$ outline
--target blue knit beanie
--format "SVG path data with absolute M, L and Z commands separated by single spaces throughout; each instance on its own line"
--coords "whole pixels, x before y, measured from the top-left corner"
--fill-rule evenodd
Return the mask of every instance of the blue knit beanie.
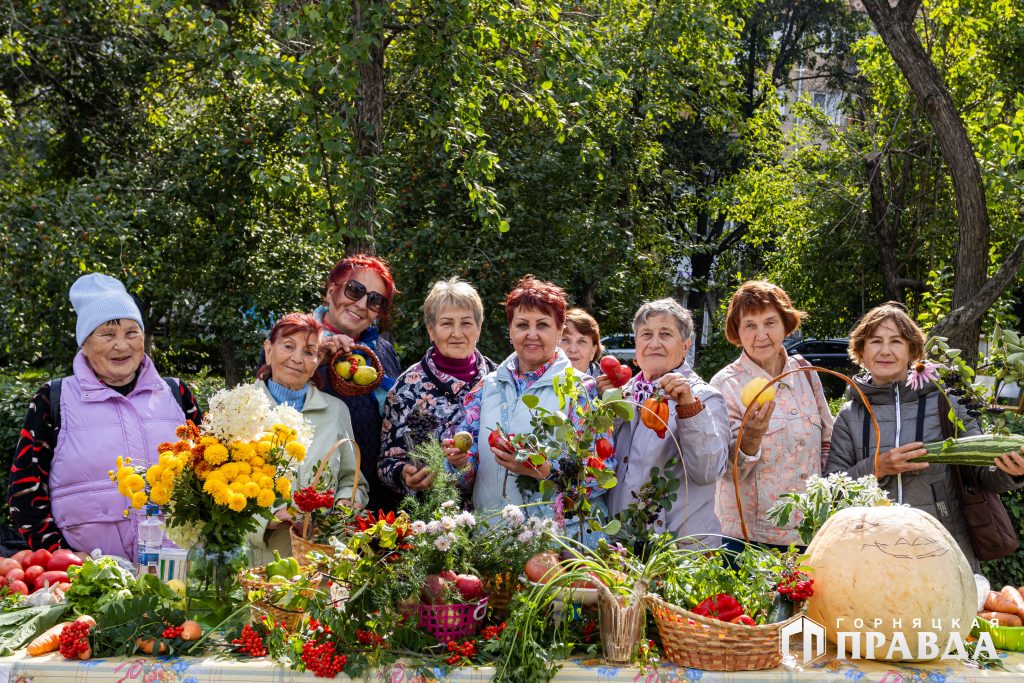
M 139 309 L 120 281 L 110 276 L 98 273 L 90 273 L 79 278 L 70 288 L 69 298 L 77 314 L 76 340 L 80 348 L 92 332 L 100 326 L 112 320 L 125 319 L 136 321 L 144 329 L 142 317 Z

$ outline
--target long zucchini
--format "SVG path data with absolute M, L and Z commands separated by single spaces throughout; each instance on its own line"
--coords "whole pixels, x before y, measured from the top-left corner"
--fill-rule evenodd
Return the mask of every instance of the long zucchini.
M 980 435 L 923 444 L 927 454 L 909 460 L 913 462 L 923 462 L 962 465 L 993 466 L 995 458 L 1005 453 L 1018 451 L 1024 444 L 1024 436 L 1016 434 L 1004 435 L 984 434 Z

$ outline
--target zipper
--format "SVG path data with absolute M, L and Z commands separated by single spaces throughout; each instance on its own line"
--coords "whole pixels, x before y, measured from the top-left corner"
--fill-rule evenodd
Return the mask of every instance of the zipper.
M 898 382 L 893 382 L 893 387 L 895 410 L 895 441 L 894 448 L 900 446 L 901 438 L 901 407 L 898 386 Z M 902 505 L 903 501 L 902 474 L 897 472 L 897 503 Z

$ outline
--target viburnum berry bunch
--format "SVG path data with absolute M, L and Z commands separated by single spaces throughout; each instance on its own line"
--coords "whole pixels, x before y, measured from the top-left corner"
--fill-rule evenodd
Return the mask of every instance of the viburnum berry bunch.
M 798 570 L 789 570 L 783 574 L 776 588 L 777 592 L 786 597 L 793 602 L 802 602 L 813 595 L 813 586 L 814 580 L 809 578 L 807 574 Z
M 502 622 L 496 626 L 494 625 L 489 625 L 483 628 L 480 640 L 487 641 L 497 639 L 506 628 L 506 622 Z
M 233 639 L 232 644 L 238 646 L 238 652 L 242 654 L 246 654 L 252 657 L 262 657 L 267 654 L 267 650 L 262 638 L 249 624 L 244 626 L 239 638 Z
M 66 625 L 61 631 L 59 638 L 59 651 L 65 658 L 72 659 L 78 659 L 83 654 L 91 651 L 91 647 L 89 641 L 89 633 L 91 628 L 91 624 L 80 621 L 76 621 Z
M 335 643 L 329 640 L 319 643 L 313 639 L 303 644 L 301 658 L 307 670 L 319 677 L 332 678 L 342 671 L 348 662 L 347 655 L 337 653 Z
M 476 643 L 472 640 L 467 640 L 460 644 L 455 641 L 448 641 L 447 646 L 448 652 L 454 653 L 444 661 L 450 665 L 455 665 L 461 662 L 463 659 L 470 660 L 477 654 Z

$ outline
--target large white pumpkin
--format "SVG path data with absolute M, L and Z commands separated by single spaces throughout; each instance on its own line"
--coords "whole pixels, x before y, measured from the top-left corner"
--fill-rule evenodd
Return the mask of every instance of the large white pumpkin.
M 928 641 L 937 640 L 938 656 L 943 653 L 954 632 L 964 639 L 970 631 L 977 608 L 977 591 L 972 571 L 958 544 L 938 520 L 921 510 L 901 506 L 846 508 L 828 519 L 809 544 L 806 558 L 815 591 L 807 604 L 807 615 L 825 627 L 829 640 L 836 643 L 838 632 L 860 632 L 855 636 L 844 636 L 845 654 L 850 657 L 856 639 L 860 656 L 890 661 L 932 659 L 918 654 L 929 650 Z M 906 648 L 898 647 L 890 654 L 890 647 L 905 638 Z M 867 636 L 868 632 L 881 633 L 885 641 L 879 645 L 877 635 Z

